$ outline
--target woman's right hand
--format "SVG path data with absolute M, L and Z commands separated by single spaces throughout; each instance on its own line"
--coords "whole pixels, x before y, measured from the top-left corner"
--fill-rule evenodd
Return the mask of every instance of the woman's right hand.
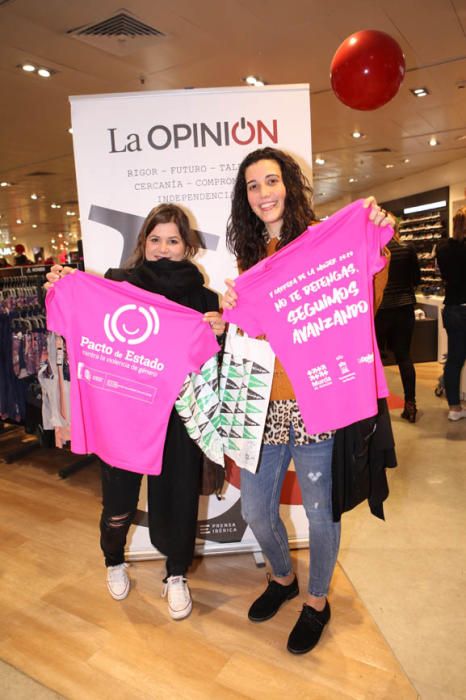
M 229 279 L 225 279 L 225 283 L 227 286 L 227 290 L 222 297 L 221 304 L 222 309 L 231 309 L 235 308 L 238 296 L 234 289 L 235 284 L 233 280 Z
M 53 285 L 57 281 L 66 275 L 75 272 L 75 268 L 73 268 L 66 266 L 62 266 L 58 264 L 54 264 L 46 275 L 47 282 L 44 284 L 44 288 L 48 291 Z

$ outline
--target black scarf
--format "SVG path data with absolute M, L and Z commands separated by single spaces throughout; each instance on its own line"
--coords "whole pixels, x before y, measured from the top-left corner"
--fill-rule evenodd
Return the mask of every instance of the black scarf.
M 204 284 L 203 276 L 197 267 L 191 262 L 187 260 L 176 262 L 165 259 L 154 261 L 144 261 L 130 272 L 128 282 L 150 292 L 160 294 L 173 301 L 180 303 L 180 300 L 189 295 L 194 291 L 202 288 Z

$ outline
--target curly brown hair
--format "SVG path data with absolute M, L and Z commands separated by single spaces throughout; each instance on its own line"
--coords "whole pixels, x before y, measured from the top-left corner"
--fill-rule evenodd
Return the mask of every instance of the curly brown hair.
M 150 211 L 143 224 L 137 240 L 135 249 L 124 265 L 125 269 L 131 269 L 137 266 L 143 262 L 145 258 L 145 252 L 146 238 L 158 224 L 171 223 L 176 224 L 182 239 L 186 246 L 185 257 L 189 259 L 195 256 L 202 244 L 199 233 L 191 228 L 188 217 L 182 209 L 176 205 L 172 204 L 161 204 Z
M 253 151 L 246 156 L 240 165 L 233 191 L 231 214 L 228 221 L 226 240 L 228 249 L 236 256 L 239 266 L 244 271 L 266 256 L 266 241 L 264 235 L 264 224 L 252 210 L 248 202 L 245 172 L 250 165 L 262 160 L 272 160 L 277 162 L 280 168 L 284 185 L 286 190 L 285 207 L 281 234 L 277 249 L 282 247 L 300 235 L 316 218 L 312 206 L 313 191 L 309 182 L 296 161 L 289 155 L 278 149 L 267 147 Z

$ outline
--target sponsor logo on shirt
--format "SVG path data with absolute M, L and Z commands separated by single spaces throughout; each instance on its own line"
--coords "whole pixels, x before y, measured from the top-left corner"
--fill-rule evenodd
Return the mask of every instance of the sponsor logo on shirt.
M 144 342 L 152 335 L 157 335 L 159 331 L 160 325 L 159 317 L 154 307 L 137 306 L 136 304 L 126 304 L 118 308 L 113 314 L 107 313 L 104 318 L 104 330 L 107 337 L 112 343 L 117 341 L 131 345 L 136 345 Z

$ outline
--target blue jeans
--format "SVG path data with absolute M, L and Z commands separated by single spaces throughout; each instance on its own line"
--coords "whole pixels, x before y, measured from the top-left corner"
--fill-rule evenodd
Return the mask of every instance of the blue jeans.
M 444 307 L 442 313 L 443 321 L 448 338 L 448 343 L 447 360 L 444 371 L 444 377 L 445 387 L 448 403 L 451 406 L 460 405 L 460 381 L 461 373 L 466 357 L 466 305 L 452 305 Z
M 241 468 L 241 500 L 243 517 L 251 528 L 263 552 L 269 561 L 274 575 L 280 577 L 288 576 L 292 571 L 287 532 L 279 513 L 280 495 L 287 468 L 293 459 L 309 524 L 310 575 L 308 585 L 308 593 L 318 597 L 326 595 L 336 563 L 340 539 L 340 523 L 334 523 L 332 515 L 332 488 L 331 471 L 333 438 L 319 443 L 295 446 L 291 426 L 289 443 L 281 445 L 263 445 L 259 467 L 255 474 Z

